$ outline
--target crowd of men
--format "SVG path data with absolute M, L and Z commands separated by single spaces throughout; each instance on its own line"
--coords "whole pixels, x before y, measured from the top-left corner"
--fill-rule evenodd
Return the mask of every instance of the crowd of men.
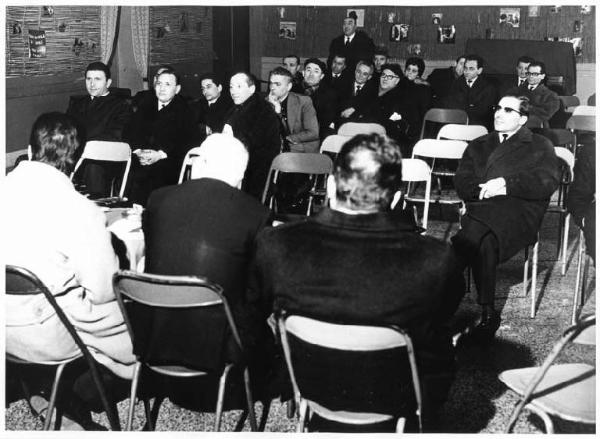
M 327 64 L 317 58 L 284 57 L 282 65 L 270 71 L 268 93 L 263 96 L 257 78 L 249 72 L 236 72 L 227 83 L 211 73 L 200 77 L 203 98 L 193 102 L 182 98 L 179 74 L 170 66 L 162 66 L 154 76 L 153 89 L 134 96 L 132 109 L 110 91 L 110 69 L 100 62 L 91 63 L 85 73 L 87 96 L 72 101 L 66 113 L 43 114 L 32 127 L 31 143 L 32 161 L 22 162 L 6 179 L 2 189 L 14 238 L 6 243 L 8 263 L 31 267 L 56 294 L 65 294 L 61 300 L 97 360 L 118 377 L 129 379 L 135 362 L 122 317 L 116 305 L 109 280 L 118 266 L 100 211 L 74 189 L 67 177 L 78 153 L 88 140 L 113 140 L 129 142 L 133 153 L 131 180 L 127 192 L 130 199 L 145 206 L 142 223 L 146 247 L 146 272 L 158 274 L 204 276 L 224 287 L 256 381 L 264 384 L 275 395 L 289 395 L 289 383 L 280 379 L 283 366 L 268 316 L 284 311 L 346 324 L 396 325 L 407 330 L 414 342 L 424 390 L 426 429 L 436 430 L 436 415 L 448 393 L 455 372 L 450 321 L 465 292 L 463 268 L 471 266 L 483 314 L 473 333 L 478 342 L 490 343 L 501 321 L 494 304 L 496 266 L 535 240 L 547 204 L 559 181 L 557 160 L 549 140 L 527 129 L 544 125 L 558 108 L 558 96 L 543 85 L 544 63 L 524 57 L 519 59 L 514 86 L 502 93 L 483 76 L 484 62 L 478 55 L 460 56 L 453 67 L 435 71 L 424 81 L 425 61 L 411 56 L 401 68 L 363 32 L 356 29 L 356 16 L 344 18 L 343 34 L 332 41 Z M 450 244 L 420 235 L 413 219 L 396 205 L 402 181 L 402 156 L 408 156 L 418 137 L 425 112 L 434 105 L 466 110 L 470 123 L 488 126 L 490 133 L 470 143 L 456 174 L 456 189 L 467 206 L 461 229 Z M 366 134 L 355 136 L 342 147 L 327 185 L 331 205 L 307 220 L 270 228 L 273 214 L 259 202 L 271 162 L 281 151 L 318 152 L 321 141 L 347 121 L 381 123 L 388 135 Z M 30 361 L 71 355 L 72 345 L 55 346 L 59 323 L 48 308 L 40 314 L 39 303 L 23 297 L 7 302 L 7 350 Z M 195 337 L 175 339 L 171 336 L 197 327 L 198 315 L 182 319 L 174 317 L 158 326 L 169 329 L 155 335 L 161 344 L 186 352 Z M 90 193 L 107 193 L 114 171 L 104 163 L 90 163 L 78 177 Z M 190 180 L 175 186 L 183 158 L 191 147 L 201 144 L 200 153 L 194 160 Z M 197 348 L 189 363 L 205 365 L 206 353 Z M 352 367 L 340 367 L 350 380 L 361 380 Z M 215 351 L 227 331 L 221 331 L 208 345 Z M 269 381 L 281 381 L 275 392 Z M 384 401 L 364 401 L 378 407 Z

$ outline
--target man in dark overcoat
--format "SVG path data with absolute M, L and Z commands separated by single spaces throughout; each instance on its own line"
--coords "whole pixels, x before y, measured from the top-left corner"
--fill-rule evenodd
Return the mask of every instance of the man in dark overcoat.
M 457 170 L 454 181 L 458 194 L 466 203 L 466 215 L 462 218 L 461 229 L 451 240 L 463 262 L 471 267 L 478 294 L 478 302 L 482 308 L 481 320 L 475 328 L 473 334 L 474 338 L 480 341 L 492 340 L 500 324 L 500 316 L 494 309 L 496 266 L 510 258 L 526 246 L 536 242 L 538 231 L 551 196 L 558 186 L 559 180 L 558 162 L 551 142 L 544 137 L 533 133 L 526 127 L 529 104 L 527 98 L 507 95 L 502 98 L 495 110 L 494 121 L 495 131 L 474 140 L 467 147 Z
M 263 294 L 265 304 L 274 301 L 274 312 L 282 311 L 340 324 L 373 325 L 396 325 L 406 330 L 412 339 L 424 388 L 427 415 L 432 415 L 445 399 L 454 375 L 453 347 L 447 325 L 464 293 L 464 281 L 451 247 L 436 239 L 420 235 L 411 216 L 391 209 L 394 197 L 401 185 L 402 161 L 399 147 L 389 138 L 375 134 L 355 136 L 343 146 L 337 158 L 333 174 L 327 182 L 331 205 L 306 221 L 290 223 L 261 232 L 257 241 L 255 278 L 250 286 Z M 398 400 L 386 390 L 393 387 L 382 369 L 374 376 L 364 376 L 352 363 L 331 357 L 336 369 L 325 366 L 326 359 L 313 359 L 320 376 L 341 377 L 355 383 L 367 396 L 354 396 L 357 411 L 393 411 L 398 409 Z M 320 392 L 335 405 L 338 395 L 331 389 L 336 386 L 325 379 L 320 381 Z M 376 380 L 385 388 L 371 387 Z
M 329 53 L 327 65 L 330 66 L 335 55 L 341 55 L 345 57 L 346 65 L 350 72 L 354 71 L 355 67 L 360 60 L 367 60 L 372 63 L 375 47 L 373 41 L 366 33 L 357 29 L 357 15 L 352 11 L 343 21 L 343 34 L 336 37 L 331 41 L 329 48 Z

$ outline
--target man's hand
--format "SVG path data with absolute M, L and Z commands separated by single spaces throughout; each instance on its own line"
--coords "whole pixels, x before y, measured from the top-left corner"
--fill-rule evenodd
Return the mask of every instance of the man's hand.
M 506 180 L 502 177 L 489 180 L 485 183 L 479 185 L 480 189 L 479 199 L 485 199 L 493 197 L 507 194 L 506 189 Z
M 281 104 L 276 96 L 269 94 L 268 96 L 268 100 L 273 106 L 276 113 L 279 114 L 281 113 Z
M 341 112 L 341 117 L 346 118 L 350 117 L 355 111 L 356 110 L 352 107 L 350 107 Z
M 147 149 L 142 150 L 135 150 L 140 151 L 136 153 L 142 166 L 148 166 L 153 164 L 162 159 L 167 158 L 166 154 L 162 151 L 153 150 Z

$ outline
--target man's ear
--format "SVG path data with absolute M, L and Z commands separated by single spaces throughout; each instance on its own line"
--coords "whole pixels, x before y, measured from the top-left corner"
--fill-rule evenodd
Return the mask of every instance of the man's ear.
M 255 85 L 251 85 L 249 88 L 252 90 L 252 93 L 253 95 L 256 91 L 256 87 Z
M 27 150 L 27 154 L 29 162 L 30 161 L 32 160 L 32 156 L 33 156 L 31 145 L 28 145 Z
M 178 84 L 176 87 L 176 93 L 174 94 L 178 94 L 179 93 L 181 89 L 181 85 Z
M 111 85 L 112 83 L 112 79 L 108 79 L 106 83 L 106 85 L 107 91 L 108 89 Z
M 335 207 L 337 203 L 336 190 L 336 186 L 335 179 L 333 175 L 329 175 L 327 179 L 327 184 L 326 186 L 327 194 L 330 204 L 331 207 Z
M 293 86 L 293 82 L 291 81 L 290 81 L 287 86 L 287 91 L 290 92 Z

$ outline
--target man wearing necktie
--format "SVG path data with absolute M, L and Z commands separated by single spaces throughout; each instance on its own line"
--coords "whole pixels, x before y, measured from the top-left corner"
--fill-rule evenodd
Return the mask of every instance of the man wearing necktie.
M 536 242 L 539 229 L 551 196 L 558 186 L 559 180 L 558 162 L 552 144 L 547 138 L 533 133 L 525 127 L 530 109 L 528 98 L 522 96 L 506 95 L 499 102 L 494 111 L 494 131 L 470 142 L 464 153 L 456 173 L 454 181 L 458 195 L 466 203 L 466 214 L 462 217 L 460 230 L 451 240 L 464 265 L 471 267 L 477 291 L 477 300 L 481 307 L 481 318 L 471 333 L 474 340 L 484 344 L 491 343 L 499 327 L 501 311 L 495 310 L 496 266 L 505 261 L 527 246 Z
M 372 60 L 375 48 L 373 41 L 364 31 L 357 30 L 357 16 L 355 12 L 351 11 L 348 17 L 344 18 L 343 25 L 343 34 L 333 39 L 330 44 L 329 49 L 329 54 L 327 64 L 330 66 L 335 55 L 341 55 L 345 57 L 348 69 L 352 72 L 359 60 Z
M 531 63 L 534 62 L 534 59 L 528 56 L 522 56 L 518 59 L 516 68 L 517 76 L 517 82 L 516 86 L 519 87 L 523 85 L 523 84 L 527 84 L 527 78 L 528 80 L 527 74 L 528 68 Z
M 532 61 L 529 65 L 526 72 L 527 82 L 517 88 L 510 89 L 507 93 L 525 95 L 530 101 L 529 117 L 526 126 L 530 128 L 548 128 L 550 119 L 560 108 L 560 100 L 557 94 L 545 86 L 544 81 L 546 76 L 545 63 L 538 61 Z
M 348 120 L 357 110 L 359 113 L 377 97 L 378 89 L 378 85 L 371 80 L 374 68 L 372 61 L 360 60 L 356 66 L 354 82 L 348 85 L 340 97 L 341 104 L 340 123 L 341 124 Z

